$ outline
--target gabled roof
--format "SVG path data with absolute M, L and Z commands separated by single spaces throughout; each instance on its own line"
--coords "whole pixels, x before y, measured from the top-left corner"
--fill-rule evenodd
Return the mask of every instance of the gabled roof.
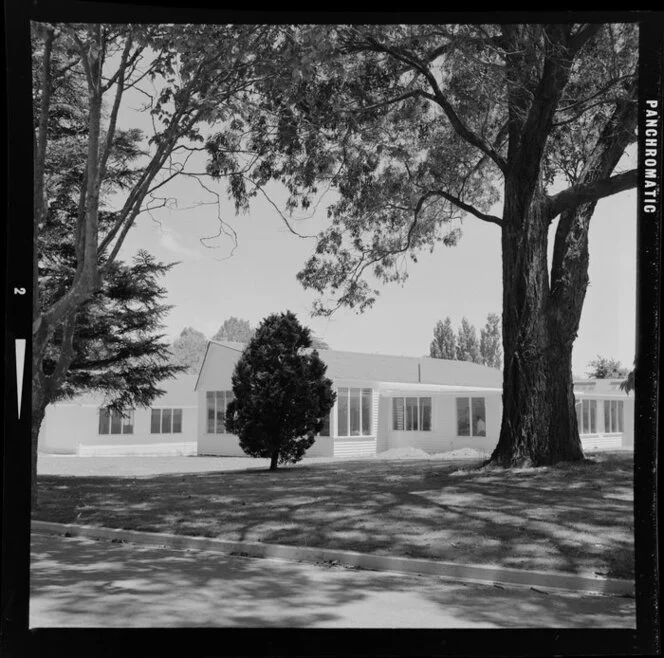
M 398 383 L 412 383 L 485 387 L 498 389 L 502 387 L 502 374 L 500 370 L 469 362 L 438 359 L 427 357 L 416 357 L 352 352 L 325 349 L 318 350 L 320 358 L 327 364 L 327 376 L 334 380 L 359 380 Z M 245 348 L 245 344 L 217 341 L 209 341 L 206 359 L 210 349 L 225 348 L 241 352 Z

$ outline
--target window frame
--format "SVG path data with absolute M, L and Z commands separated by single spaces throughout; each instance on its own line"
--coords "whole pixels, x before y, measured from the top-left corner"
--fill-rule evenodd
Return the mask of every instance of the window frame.
M 605 425 L 604 429 L 605 433 L 616 434 L 620 434 L 624 433 L 624 400 L 614 400 L 604 399 L 604 417 Z M 609 421 L 609 425 L 607 427 L 607 417 Z
M 590 436 L 598 434 L 597 419 L 598 411 L 597 398 L 581 398 L 578 402 L 580 408 L 577 412 L 577 423 L 580 436 Z M 586 412 L 586 403 L 587 405 L 587 415 Z M 586 423 L 586 415 L 587 417 L 587 426 Z
M 210 435 L 229 434 L 226 430 L 226 410 L 229 403 L 235 398 L 232 390 L 206 390 L 205 421 L 206 434 Z M 223 409 L 220 409 L 218 402 L 221 398 L 223 401 Z M 214 429 L 210 431 L 210 421 L 212 420 Z M 210 405 L 211 400 L 213 404 L 211 409 Z M 212 411 L 212 418 L 210 416 L 210 411 Z M 219 431 L 218 427 L 221 427 L 221 431 Z
M 486 396 L 463 396 L 455 395 L 455 402 L 456 426 L 456 438 L 487 438 L 487 411 Z M 474 406 L 475 401 L 481 401 L 483 409 L 483 421 L 485 426 L 483 435 L 476 432 L 476 424 L 473 420 Z M 464 434 L 460 433 L 460 428 L 459 423 L 460 419 L 459 410 L 459 401 L 465 401 L 468 415 L 468 434 Z
M 358 438 L 375 436 L 372 432 L 374 423 L 373 414 L 374 389 L 366 387 L 342 386 L 337 388 L 336 408 L 337 424 L 335 436 L 339 438 Z M 364 418 L 365 411 L 363 402 L 367 397 L 370 401 L 368 412 L 368 433 L 365 433 L 364 428 L 365 427 Z M 357 411 L 357 433 L 353 433 L 352 412 Z M 357 399 L 357 409 L 352 402 L 351 391 L 356 391 Z M 342 424 L 342 408 L 345 408 L 345 420 Z M 345 425 L 346 433 L 341 433 L 341 428 Z M 344 405 L 339 404 L 344 400 Z M 345 395 L 341 392 L 345 391 Z
M 128 409 L 123 413 L 106 407 L 100 407 L 98 411 L 98 436 L 125 435 L 133 435 L 135 424 L 134 408 Z M 113 418 L 119 416 L 119 431 L 112 431 L 113 427 Z M 102 419 L 104 413 L 107 419 L 107 427 L 108 431 L 102 432 Z
M 151 407 L 150 426 L 150 434 L 183 434 L 183 408 L 171 407 Z M 164 430 L 164 411 L 170 412 L 170 429 L 167 431 Z M 159 428 L 156 432 L 153 428 L 153 421 L 155 416 L 155 412 L 159 412 Z M 176 413 L 179 412 L 180 419 L 179 426 L 180 426 L 179 430 L 175 431 L 176 421 Z
M 401 395 L 397 396 L 392 396 L 392 431 L 405 432 L 433 432 L 433 396 L 419 395 L 415 396 L 409 395 Z M 429 428 L 423 428 L 423 409 L 422 400 L 429 400 Z M 412 419 L 414 423 L 409 422 L 409 414 L 408 410 L 413 408 L 412 403 L 409 408 L 408 401 L 416 400 L 415 408 L 416 412 Z M 400 402 L 402 427 L 397 427 L 397 408 Z M 407 427 L 413 424 L 417 427 Z

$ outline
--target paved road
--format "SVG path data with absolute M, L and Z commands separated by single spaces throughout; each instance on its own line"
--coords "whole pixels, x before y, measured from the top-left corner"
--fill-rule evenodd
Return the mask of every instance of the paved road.
M 550 594 L 524 589 L 504 589 L 493 586 L 453 583 L 439 578 L 356 570 L 339 567 L 230 556 L 198 551 L 183 551 L 79 538 L 69 538 L 34 534 L 32 547 L 30 627 L 192 627 L 196 626 L 413 628 L 634 627 L 635 604 L 633 599 Z

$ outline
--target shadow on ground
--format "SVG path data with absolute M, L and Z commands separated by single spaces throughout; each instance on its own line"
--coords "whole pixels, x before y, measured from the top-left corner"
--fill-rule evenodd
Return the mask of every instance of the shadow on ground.
M 33 516 L 40 520 L 294 545 L 346 549 L 366 552 L 533 569 L 632 578 L 634 573 L 632 454 L 603 454 L 591 462 L 548 468 L 484 471 L 440 461 L 361 461 L 305 465 L 273 471 L 255 470 L 160 475 L 151 477 L 39 477 L 40 507 Z
M 315 566 L 269 560 L 240 558 L 193 551 L 171 551 L 150 547 L 43 536 L 33 537 L 31 581 L 30 626 L 170 627 L 183 626 L 392 627 L 426 627 L 449 628 L 472 627 L 567 627 L 586 628 L 634 627 L 634 600 L 620 598 L 547 595 L 541 592 L 454 583 L 435 578 Z

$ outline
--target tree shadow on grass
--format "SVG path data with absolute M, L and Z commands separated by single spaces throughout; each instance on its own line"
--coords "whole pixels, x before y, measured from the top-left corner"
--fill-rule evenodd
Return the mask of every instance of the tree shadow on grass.
M 459 464 L 431 460 L 393 461 L 362 461 L 304 465 L 272 471 L 262 470 L 176 474 L 147 477 L 77 477 L 39 476 L 41 506 L 33 516 L 43 520 L 271 543 L 343 549 L 374 553 L 521 568 L 633 578 L 634 571 L 632 487 L 632 456 L 608 453 L 595 462 L 536 469 L 496 470 L 460 469 Z
M 443 579 L 315 566 L 269 560 L 238 558 L 198 551 L 174 551 L 144 546 L 36 535 L 32 543 L 30 627 L 180 627 L 184 626 L 253 627 L 357 627 L 372 628 L 551 627 L 602 628 L 634 626 L 634 602 L 628 599 L 548 595 L 540 592 L 447 582 Z

